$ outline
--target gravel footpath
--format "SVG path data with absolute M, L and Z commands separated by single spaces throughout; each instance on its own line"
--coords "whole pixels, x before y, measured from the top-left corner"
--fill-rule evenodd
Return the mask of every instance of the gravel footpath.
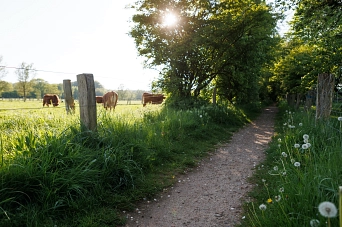
M 254 167 L 262 161 L 265 157 L 264 152 L 274 133 L 274 121 L 277 109 L 274 105 L 264 109 L 263 113 L 254 121 L 234 133 L 234 134 L 229 142 L 218 146 L 216 150 L 208 157 L 202 160 L 196 168 L 186 174 L 178 176 L 178 182 L 158 195 L 151 201 L 145 201 L 138 205 L 134 212 L 126 212 L 127 222 L 126 227 L 231 227 L 239 223 L 242 218 L 242 204 L 246 201 L 250 201 L 246 194 L 253 188 L 247 181 L 248 177 L 252 176 L 254 171 Z

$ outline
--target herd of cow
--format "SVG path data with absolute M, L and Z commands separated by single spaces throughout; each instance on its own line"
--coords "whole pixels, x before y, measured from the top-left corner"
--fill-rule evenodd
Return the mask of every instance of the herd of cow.
M 102 103 L 104 107 L 107 111 L 108 107 L 110 110 L 115 109 L 118 99 L 118 95 L 116 92 L 112 91 L 108 92 L 102 96 L 96 96 L 96 103 Z M 159 94 L 143 93 L 142 97 L 142 101 L 144 108 L 148 103 L 153 104 L 161 104 L 165 98 L 164 94 Z M 43 98 L 43 108 L 46 104 L 47 107 L 52 104 L 55 107 L 59 105 L 60 101 L 58 95 L 54 94 L 45 94 Z

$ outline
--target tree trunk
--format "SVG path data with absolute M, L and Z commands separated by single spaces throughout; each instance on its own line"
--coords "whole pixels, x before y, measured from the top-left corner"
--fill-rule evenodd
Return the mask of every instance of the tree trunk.
M 331 112 L 332 106 L 332 102 L 334 87 L 334 76 L 331 74 L 324 73 L 318 75 L 317 89 L 316 104 L 316 120 L 319 119 L 324 119 L 329 117 Z

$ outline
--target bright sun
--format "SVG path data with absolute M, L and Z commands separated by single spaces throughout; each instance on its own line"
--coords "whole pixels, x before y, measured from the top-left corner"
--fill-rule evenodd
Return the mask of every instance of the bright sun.
M 177 18 L 174 14 L 170 13 L 169 13 L 165 15 L 163 19 L 163 25 L 168 26 L 172 26 L 176 24 L 177 22 Z

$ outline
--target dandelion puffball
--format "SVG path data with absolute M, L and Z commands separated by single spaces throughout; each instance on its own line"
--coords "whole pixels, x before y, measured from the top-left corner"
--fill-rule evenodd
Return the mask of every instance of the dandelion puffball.
M 335 217 L 337 214 L 337 209 L 336 207 L 333 203 L 326 201 L 321 203 L 320 203 L 318 207 L 318 209 L 320 213 L 322 216 L 330 218 L 331 217 Z
M 261 204 L 259 207 L 259 209 L 263 211 L 267 209 L 265 208 L 267 208 L 265 204 Z

